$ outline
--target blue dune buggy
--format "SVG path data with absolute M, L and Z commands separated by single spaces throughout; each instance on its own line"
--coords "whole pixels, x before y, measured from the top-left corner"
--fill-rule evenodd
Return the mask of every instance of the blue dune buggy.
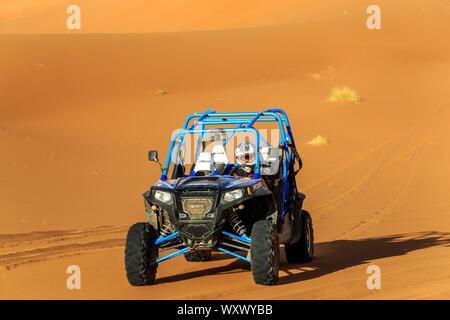
M 182 128 L 172 136 L 169 151 L 164 166 L 160 164 L 162 173 L 160 179 L 144 194 L 147 222 L 134 224 L 129 230 L 126 241 L 125 256 L 126 276 L 132 286 L 150 285 L 154 283 L 158 264 L 163 261 L 183 254 L 187 261 L 208 261 L 212 251 L 220 251 L 250 262 L 254 283 L 273 286 L 278 279 L 280 255 L 280 244 L 284 244 L 287 261 L 293 263 L 312 261 L 314 248 L 312 221 L 308 212 L 301 209 L 305 195 L 297 191 L 295 176 L 302 166 L 300 157 L 296 149 L 290 125 L 286 113 L 278 108 L 259 112 L 217 113 L 212 110 L 187 116 Z M 229 160 L 234 158 L 227 154 L 226 147 L 234 143 L 239 135 L 245 135 L 245 139 L 253 139 L 257 149 L 254 167 L 254 174 L 250 177 L 243 177 L 230 174 L 231 170 L 238 165 Z M 272 125 L 277 134 L 271 134 L 271 144 L 257 126 Z M 149 151 L 149 160 L 159 163 L 157 151 Z M 168 250 L 172 253 L 160 254 Z

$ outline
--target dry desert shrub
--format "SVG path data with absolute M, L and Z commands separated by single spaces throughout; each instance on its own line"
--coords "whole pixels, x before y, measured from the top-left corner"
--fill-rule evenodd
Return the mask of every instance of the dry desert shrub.
M 320 80 L 324 78 L 323 77 L 320 73 L 310 73 L 308 74 L 312 79 L 316 80 Z
M 316 135 L 313 139 L 307 142 L 307 144 L 315 146 L 322 146 L 328 144 L 329 144 L 329 140 L 325 137 L 318 135 Z
M 361 97 L 357 95 L 356 91 L 348 87 L 343 87 L 341 88 L 334 88 L 332 89 L 328 98 L 327 101 L 334 102 L 343 102 L 358 103 L 362 101 Z

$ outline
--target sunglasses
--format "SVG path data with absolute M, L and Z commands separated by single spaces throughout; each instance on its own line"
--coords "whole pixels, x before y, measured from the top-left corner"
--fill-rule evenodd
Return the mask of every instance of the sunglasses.
M 246 163 L 253 162 L 255 159 L 255 154 L 243 154 L 238 157 L 238 160 L 242 163 Z

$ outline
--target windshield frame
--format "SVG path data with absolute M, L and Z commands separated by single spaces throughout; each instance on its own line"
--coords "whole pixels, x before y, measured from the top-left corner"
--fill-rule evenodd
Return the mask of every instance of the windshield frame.
M 186 134 L 192 135 L 197 133 L 201 137 L 208 133 L 231 133 L 230 137 L 237 132 L 249 132 L 255 135 L 256 150 L 260 150 L 260 141 L 261 137 L 259 133 L 255 128 L 251 127 L 239 127 L 235 128 L 227 128 L 195 129 L 184 129 L 177 132 L 172 136 L 170 145 L 168 153 L 160 180 L 165 181 L 167 180 L 167 176 L 172 158 L 173 154 L 177 157 L 178 155 L 178 150 L 180 145 L 183 141 Z M 260 179 L 260 152 L 256 152 L 255 169 L 254 179 Z M 179 140 L 174 154 L 174 149 L 177 139 Z M 225 145 L 229 139 L 227 139 L 224 144 Z M 198 156 L 198 152 L 196 152 L 196 157 Z M 199 144 L 196 145 L 199 147 Z

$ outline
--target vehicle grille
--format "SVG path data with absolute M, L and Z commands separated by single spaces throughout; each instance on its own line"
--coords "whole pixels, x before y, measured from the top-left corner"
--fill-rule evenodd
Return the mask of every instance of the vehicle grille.
M 211 211 L 213 200 L 210 198 L 183 198 L 182 201 L 183 211 L 191 215 L 192 216 L 203 216 L 207 213 Z

